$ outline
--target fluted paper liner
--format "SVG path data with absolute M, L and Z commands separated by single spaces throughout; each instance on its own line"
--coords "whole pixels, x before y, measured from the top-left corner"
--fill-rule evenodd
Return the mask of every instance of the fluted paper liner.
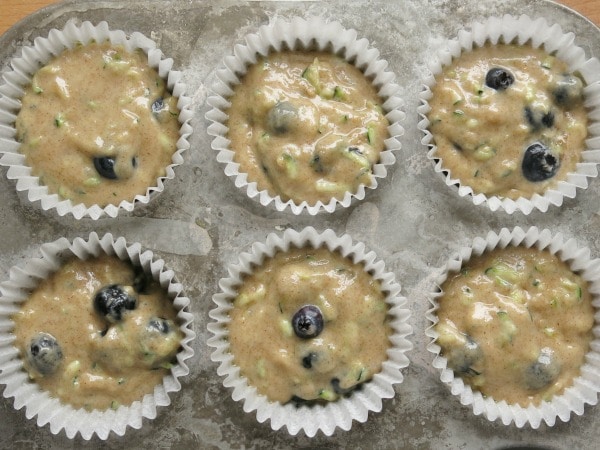
M 436 172 L 444 176 L 446 184 L 457 191 L 460 197 L 470 197 L 475 205 L 485 204 L 492 212 L 501 209 L 509 214 L 520 211 L 527 216 L 534 208 L 546 213 L 550 205 L 561 206 L 565 198 L 574 198 L 578 188 L 585 190 L 588 186 L 588 178 L 598 177 L 597 163 L 600 163 L 600 61 L 595 58 L 587 58 L 583 49 L 575 45 L 575 35 L 571 32 L 564 32 L 558 24 L 549 25 L 544 18 L 533 19 L 526 15 L 518 17 L 507 15 L 500 17 L 492 17 L 483 22 L 475 22 L 469 30 L 461 30 L 456 39 L 448 41 L 427 64 L 428 72 L 422 81 L 424 86 L 419 95 L 421 103 L 417 110 L 421 119 L 417 127 L 425 134 L 421 142 L 429 147 L 428 158 L 433 161 Z M 584 80 L 584 103 L 588 111 L 588 134 L 580 161 L 576 166 L 576 171 L 568 174 L 566 178 L 558 182 L 542 194 L 535 194 L 530 198 L 521 197 L 515 200 L 499 196 L 487 196 L 482 193 L 477 193 L 469 186 L 454 178 L 451 172 L 444 168 L 444 162 L 437 154 L 437 149 L 432 135 L 428 128 L 430 124 L 427 115 L 431 109 L 428 102 L 432 96 L 432 87 L 436 84 L 435 77 L 464 52 L 483 46 L 486 42 L 497 43 L 531 44 L 535 48 L 540 48 L 566 62 L 571 72 L 578 72 Z
M 11 268 L 9 280 L 0 284 L 0 384 L 5 386 L 3 395 L 7 398 L 14 398 L 14 409 L 25 408 L 25 414 L 28 419 L 36 417 L 38 426 L 49 425 L 51 433 L 58 434 L 62 429 L 70 439 L 79 434 L 88 441 L 95 433 L 100 439 L 107 439 L 111 432 L 122 436 L 128 427 L 140 429 L 144 418 L 152 419 L 156 417 L 158 407 L 170 405 L 170 394 L 182 390 L 178 379 L 190 372 L 185 362 L 195 354 L 190 345 L 195 336 L 191 326 L 194 316 L 188 311 L 190 300 L 183 295 L 183 286 L 175 280 L 173 271 L 166 268 L 163 260 L 153 258 L 152 251 L 143 251 L 140 244 L 128 245 L 122 237 L 116 239 L 109 233 L 100 238 L 96 233 L 91 233 L 88 239 L 77 238 L 71 243 L 65 238 L 40 246 L 41 257 L 27 260 L 22 266 Z M 74 256 L 81 259 L 91 258 L 102 254 L 114 255 L 141 268 L 166 290 L 178 312 L 177 317 L 183 336 L 180 350 L 176 357 L 177 362 L 163 379 L 162 384 L 155 387 L 153 392 L 127 406 L 122 404 L 117 410 L 109 409 L 105 411 L 77 409 L 54 398 L 30 380 L 17 350 L 13 345 L 14 340 L 12 316 L 37 285 L 60 267 L 66 258 Z
M 557 417 L 564 422 L 569 421 L 572 413 L 582 416 L 586 404 L 593 405 L 597 403 L 600 390 L 600 293 L 600 259 L 591 259 L 589 249 L 579 247 L 574 239 L 565 240 L 562 234 L 553 235 L 548 229 L 540 230 L 534 226 L 526 230 L 517 227 L 512 230 L 504 228 L 498 233 L 490 232 L 485 238 L 479 237 L 474 239 L 471 246 L 462 248 L 449 260 L 435 281 L 438 289 L 428 295 L 432 307 L 425 315 L 431 324 L 426 330 L 426 335 L 432 339 L 426 348 L 435 355 L 432 365 L 440 372 L 440 379 L 460 401 L 463 405 L 471 407 L 475 415 L 483 415 L 490 421 L 500 420 L 505 426 L 513 423 L 519 428 L 527 425 L 534 429 L 538 429 L 543 421 L 549 426 L 555 425 Z M 440 355 L 441 349 L 436 342 L 438 335 L 434 328 L 438 321 L 437 312 L 439 305 L 437 299 L 444 295 L 440 288 L 450 273 L 458 272 L 461 268 L 472 256 L 507 246 L 520 246 L 547 251 L 555 255 L 588 282 L 588 288 L 592 296 L 592 304 L 595 309 L 595 321 L 593 329 L 593 339 L 578 377 L 573 380 L 573 384 L 565 389 L 562 394 L 553 396 L 550 401 L 543 401 L 539 406 L 531 405 L 527 407 L 496 400 L 490 397 L 485 397 L 478 391 L 474 390 L 447 366 L 447 359 Z
M 402 369 L 408 366 L 409 361 L 405 353 L 413 347 L 407 337 L 413 332 L 408 322 L 410 315 L 406 299 L 400 295 L 401 287 L 395 282 L 393 273 L 384 271 L 384 264 L 381 260 L 377 261 L 375 252 L 367 252 L 363 243 L 353 244 L 349 234 L 338 237 L 331 229 L 319 234 L 312 226 L 299 232 L 291 229 L 286 230 L 281 237 L 274 233 L 268 236 L 265 243 L 254 243 L 251 252 L 241 254 L 237 263 L 228 268 L 229 277 L 219 280 L 220 292 L 212 296 L 216 306 L 209 314 L 213 321 L 207 327 L 213 335 L 206 343 L 215 349 L 210 357 L 212 361 L 219 363 L 217 373 L 224 378 L 223 385 L 228 388 L 233 388 L 232 397 L 235 401 L 242 401 L 244 412 L 256 411 L 256 418 L 261 423 L 269 420 L 273 431 L 285 426 L 292 436 L 302 431 L 311 438 L 319 431 L 330 437 L 336 429 L 350 430 L 353 420 L 363 422 L 367 420 L 369 411 L 378 412 L 382 410 L 382 399 L 394 397 L 394 385 L 403 382 Z M 229 352 L 228 332 L 229 314 L 239 286 L 243 283 L 243 277 L 252 273 L 255 267 L 260 266 L 265 259 L 273 256 L 280 251 L 286 251 L 293 247 L 325 248 L 339 253 L 356 263 L 362 263 L 373 278 L 379 280 L 389 306 L 390 324 L 393 333 L 390 337 L 390 347 L 387 351 L 387 360 L 383 362 L 381 371 L 348 397 L 341 398 L 331 403 L 299 406 L 269 401 L 266 396 L 257 393 L 256 388 L 248 385 L 247 379 L 241 375 L 238 367 L 233 364 L 233 355 Z
M 395 157 L 393 153 L 401 148 L 398 138 L 405 133 L 400 124 L 406 115 L 400 109 L 405 104 L 399 96 L 400 87 L 395 83 L 395 75 L 386 69 L 388 65 L 387 61 L 379 58 L 379 51 L 371 47 L 366 39 L 358 39 L 356 30 L 346 29 L 338 22 L 328 22 L 321 18 L 311 18 L 307 19 L 296 17 L 289 22 L 281 19 L 274 20 L 269 24 L 260 27 L 257 33 L 248 35 L 245 39 L 245 44 L 235 45 L 233 54 L 224 58 L 222 65 L 215 73 L 215 81 L 211 88 L 212 93 L 206 101 L 212 108 L 205 116 L 211 123 L 208 128 L 208 134 L 213 136 L 211 147 L 218 152 L 216 157 L 219 162 L 225 164 L 224 171 L 226 175 L 234 179 L 235 186 L 245 191 L 248 197 L 257 200 L 264 206 L 272 204 L 279 212 L 289 208 L 293 214 L 299 215 L 304 211 L 311 215 L 324 211 L 331 213 L 339 206 L 348 208 L 354 199 L 361 200 L 365 198 L 366 188 L 375 189 L 378 185 L 377 178 L 384 178 L 387 174 L 387 167 L 395 163 Z M 249 65 L 255 64 L 260 56 L 267 56 L 271 51 L 276 52 L 287 48 L 295 50 L 312 50 L 329 51 L 340 56 L 361 70 L 367 78 L 371 80 L 383 102 L 382 107 L 389 124 L 388 131 L 390 136 L 386 141 L 378 163 L 374 165 L 371 185 L 361 184 L 356 192 L 346 192 L 342 198 L 333 198 L 326 204 L 320 201 L 312 206 L 303 200 L 299 205 L 292 200 L 285 201 L 278 195 L 274 197 L 266 190 L 258 191 L 256 182 L 248 179 L 248 174 L 239 172 L 239 164 L 234 161 L 235 152 L 230 147 L 227 123 L 228 118 L 226 111 L 231 104 L 229 99 L 233 93 L 234 86 L 239 84 Z
M 174 168 L 183 163 L 183 154 L 189 147 L 188 137 L 193 132 L 189 123 L 192 117 L 191 100 L 186 94 L 181 72 L 172 70 L 173 60 L 165 57 L 153 41 L 138 32 L 128 35 L 122 31 L 110 30 L 107 22 L 101 22 L 97 25 L 87 22 L 78 25 L 71 19 L 62 30 L 52 29 L 47 38 L 39 37 L 34 40 L 33 45 L 23 47 L 21 54 L 10 62 L 11 69 L 2 74 L 2 83 L 0 87 L 0 165 L 8 167 L 7 178 L 16 180 L 16 190 L 27 194 L 27 200 L 38 203 L 44 211 L 53 210 L 60 216 L 71 214 L 76 220 L 87 216 L 94 220 L 104 216 L 116 217 L 122 209 L 130 213 L 137 205 L 146 204 L 157 194 L 164 190 L 164 180 L 174 179 Z M 27 166 L 24 155 L 18 151 L 20 145 L 16 140 L 15 120 L 21 107 L 20 99 L 24 92 L 24 88 L 31 83 L 33 74 L 44 64 L 67 49 L 79 44 L 87 44 L 93 41 L 100 42 L 110 41 L 114 45 L 121 45 L 129 51 L 140 49 L 147 53 L 149 66 L 157 70 L 159 76 L 165 80 L 168 90 L 178 99 L 177 104 L 179 110 L 180 134 L 171 163 L 166 169 L 165 176 L 157 178 L 155 186 L 148 186 L 145 196 L 138 193 L 135 198 L 121 201 L 118 205 L 112 204 L 102 207 L 98 205 L 87 206 L 82 203 L 76 204 L 69 200 L 48 192 L 48 188 L 40 183 L 39 177 L 33 176 L 31 167 Z

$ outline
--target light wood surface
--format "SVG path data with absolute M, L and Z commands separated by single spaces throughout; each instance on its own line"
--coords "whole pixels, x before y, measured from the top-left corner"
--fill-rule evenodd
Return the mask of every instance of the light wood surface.
M 12 26 L 25 17 L 39 9 L 51 4 L 59 3 L 59 0 L 0 0 L 0 35 L 2 34 Z
M 2 34 L 13 25 L 28 15 L 45 6 L 52 4 L 59 3 L 59 0 L 0 0 L 0 34 Z M 600 26 L 600 0 L 562 0 L 560 2 L 575 10 L 592 20 L 595 24 Z

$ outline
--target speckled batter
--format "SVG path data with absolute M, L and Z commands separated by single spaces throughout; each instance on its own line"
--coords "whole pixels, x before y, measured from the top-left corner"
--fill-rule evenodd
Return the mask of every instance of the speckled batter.
M 582 81 L 568 72 L 567 64 L 541 50 L 526 45 L 487 45 L 464 53 L 438 75 L 430 102 L 431 110 L 429 114 L 430 128 L 437 149 L 436 156 L 442 160 L 442 166 L 463 184 L 472 187 L 474 192 L 515 199 L 519 197 L 529 198 L 535 193 L 541 194 L 560 180 L 564 180 L 569 172 L 574 172 L 582 151 L 587 133 L 587 118 L 582 99 Z M 537 141 L 549 149 L 550 161 L 545 162 L 547 171 L 556 170 L 545 179 L 532 181 L 524 176 L 523 167 L 526 149 Z M 486 85 L 486 74 L 493 68 L 506 68 L 514 77 L 514 82 L 504 89 L 494 89 Z M 572 96 L 566 96 L 565 86 L 572 90 Z
M 251 385 L 271 400 L 283 403 L 293 400 L 322 400 L 331 401 L 348 392 L 380 371 L 390 344 L 391 328 L 388 323 L 388 307 L 378 281 L 374 280 L 361 266 L 323 248 L 315 249 L 303 248 L 278 253 L 245 278 L 230 312 L 229 339 L 234 361 Z M 292 324 L 295 313 L 305 305 L 316 305 L 322 313 L 324 321 L 322 332 L 314 338 L 302 339 L 296 335 Z
M 155 186 L 158 178 L 164 175 L 175 151 L 179 128 L 176 100 L 167 91 L 164 80 L 148 64 L 147 57 L 141 50 L 131 53 L 119 46 L 92 43 L 77 46 L 60 54 L 34 74 L 31 85 L 26 88 L 16 122 L 17 138 L 21 143 L 20 150 L 25 156 L 27 165 L 31 166 L 33 175 L 40 177 L 40 184 L 48 186 L 49 192 L 87 206 L 117 204 L 123 200 L 132 201 L 136 195 L 146 195 L 147 188 Z M 97 164 L 104 168 L 99 170 Z
M 239 85 L 235 87 L 228 113 L 228 137 L 241 173 L 248 173 L 248 182 L 256 182 L 259 190 L 266 190 L 273 196 L 280 195 L 284 201 L 291 199 L 298 204 L 305 201 L 310 205 L 320 202 L 327 203 L 333 198 L 341 199 L 346 192 L 356 193 L 359 184 L 372 185 L 372 166 L 377 163 L 388 134 L 388 123 L 381 108 L 381 101 L 374 87 L 361 71 L 341 58 L 327 52 L 276 52 L 250 67 Z
M 497 401 L 505 400 L 510 404 L 537 404 L 563 392 L 579 374 L 591 341 L 594 321 L 594 310 L 585 280 L 570 270 L 567 265 L 549 252 L 521 247 L 506 247 L 474 258 L 463 266 L 461 271 L 450 276 L 442 286 L 443 296 L 439 299 L 438 322 L 435 329 L 440 335 L 437 341 L 442 348 L 442 355 L 448 358 L 449 366 L 471 386 Z
M 176 312 L 166 292 L 157 282 L 145 279 L 144 288 L 136 294 L 137 302 L 136 309 L 125 311 L 119 323 L 109 323 L 94 307 L 94 297 L 101 288 L 113 284 L 124 285 L 131 292 L 136 279 L 136 273 L 131 265 L 115 257 L 105 255 L 84 261 L 75 259 L 67 263 L 47 279 L 42 281 L 14 316 L 16 345 L 32 379 L 45 391 L 76 408 L 103 410 L 129 404 L 152 392 L 167 374 L 178 350 L 183 336 L 176 323 Z M 28 347 L 39 332 L 52 334 L 60 346 L 62 354 L 57 371 L 43 375 L 28 358 Z M 157 328 L 148 325 L 154 319 L 161 319 Z M 169 329 L 164 328 L 165 322 Z

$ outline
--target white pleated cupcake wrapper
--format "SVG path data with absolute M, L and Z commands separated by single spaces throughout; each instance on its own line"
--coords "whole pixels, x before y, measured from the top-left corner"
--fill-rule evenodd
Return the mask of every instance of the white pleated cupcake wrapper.
M 155 260 L 151 251 L 143 251 L 140 244 L 127 245 L 123 237 L 115 239 L 109 233 L 100 238 L 92 232 L 87 240 L 77 238 L 71 243 L 65 238 L 41 246 L 40 250 L 42 257 L 28 260 L 21 266 L 11 268 L 9 280 L 0 284 L 0 384 L 5 385 L 4 398 L 14 398 L 14 409 L 24 408 L 27 419 L 37 418 L 37 423 L 40 427 L 49 424 L 51 433 L 58 434 L 62 429 L 70 439 L 79 434 L 88 441 L 94 434 L 105 441 L 111 432 L 122 437 L 128 427 L 140 429 L 144 418 L 153 419 L 157 416 L 157 407 L 170 405 L 170 393 L 181 391 L 179 378 L 190 373 L 185 361 L 195 354 L 189 343 L 196 337 L 192 327 L 193 315 L 188 311 L 190 302 L 183 294 L 183 286 L 175 280 L 173 271 L 166 268 L 163 260 Z M 178 312 L 177 317 L 184 336 L 181 343 L 182 348 L 177 355 L 177 363 L 163 380 L 162 384 L 155 387 L 153 392 L 127 406 L 123 405 L 115 410 L 110 409 L 105 411 L 76 409 L 53 398 L 30 380 L 17 350 L 14 346 L 15 337 L 13 333 L 14 325 L 11 316 L 20 309 L 21 305 L 37 285 L 60 267 L 66 258 L 73 256 L 82 259 L 96 257 L 103 254 L 115 255 L 121 259 L 142 267 L 147 274 L 152 276 L 167 292 Z
M 29 201 L 38 202 L 44 211 L 55 210 L 60 217 L 71 213 L 77 220 L 87 216 L 95 220 L 103 216 L 116 217 L 121 209 L 130 212 L 138 205 L 146 204 L 157 194 L 164 190 L 164 180 L 174 178 L 174 168 L 183 163 L 183 154 L 189 147 L 188 137 L 192 132 L 190 121 L 192 117 L 191 100 L 186 94 L 181 72 L 172 70 L 174 60 L 165 58 L 154 42 L 140 33 L 135 32 L 128 36 L 122 31 L 110 30 L 106 22 L 100 22 L 97 26 L 85 21 L 79 26 L 73 21 L 69 21 L 62 30 L 52 29 L 47 38 L 37 37 L 32 46 L 23 47 L 21 56 L 13 59 L 10 64 L 12 69 L 3 74 L 0 89 L 0 165 L 8 167 L 8 178 L 16 180 L 17 191 L 26 193 Z M 31 83 L 33 74 L 44 64 L 67 49 L 79 44 L 87 44 L 93 41 L 100 42 L 110 41 L 114 45 L 122 45 L 129 51 L 140 49 L 147 53 L 149 66 L 157 70 L 160 77 L 165 80 L 169 91 L 178 99 L 180 130 L 175 152 L 164 176 L 157 178 L 155 186 L 149 186 L 145 195 L 136 195 L 134 199 L 121 201 L 118 205 L 111 204 L 106 206 L 77 204 L 56 194 L 49 193 L 47 187 L 40 184 L 39 177 L 33 176 L 31 167 L 26 165 L 24 155 L 18 151 L 20 145 L 16 140 L 15 119 L 21 107 L 20 100 L 24 93 L 24 88 Z
M 268 236 L 265 243 L 255 243 L 250 252 L 241 254 L 239 261 L 228 268 L 229 277 L 219 280 L 220 292 L 212 297 L 217 306 L 209 314 L 214 321 L 208 324 L 208 329 L 213 335 L 206 343 L 215 349 L 211 356 L 212 361 L 219 363 L 217 373 L 224 378 L 223 385 L 228 388 L 233 388 L 232 397 L 235 401 L 242 401 L 244 411 L 248 413 L 255 411 L 259 423 L 269 420 L 274 431 L 285 426 L 292 436 L 302 431 L 311 438 L 320 430 L 329 437 L 337 429 L 350 430 L 353 420 L 363 422 L 367 420 L 369 411 L 378 412 L 382 410 L 382 399 L 394 397 L 394 385 L 403 382 L 401 370 L 410 364 L 406 354 L 413 346 L 407 338 L 413 331 L 408 322 L 410 315 L 406 299 L 400 295 L 401 287 L 395 282 L 393 273 L 385 272 L 384 262 L 376 260 L 375 252 L 367 252 L 363 243 L 353 244 L 349 235 L 338 236 L 330 229 L 320 233 L 310 226 L 299 232 L 289 229 L 280 236 L 273 233 Z M 334 402 L 310 406 L 298 406 L 269 401 L 266 396 L 257 393 L 256 388 L 248 385 L 248 380 L 240 374 L 240 369 L 234 365 L 228 340 L 229 311 L 237 294 L 237 289 L 243 282 L 243 277 L 252 273 L 255 267 L 260 266 L 266 258 L 270 258 L 280 251 L 287 251 L 293 247 L 327 248 L 331 251 L 335 251 L 355 262 L 364 264 L 365 270 L 380 282 L 390 309 L 392 334 L 386 360 L 382 366 L 381 372 L 377 374 L 359 390 Z
M 400 123 L 406 116 L 401 110 L 405 102 L 398 96 L 400 88 L 395 82 L 395 75 L 387 70 L 388 62 L 379 58 L 379 51 L 370 47 L 367 39 L 358 39 L 356 30 L 346 29 L 338 22 L 327 22 L 320 18 L 311 18 L 307 19 L 296 17 L 289 22 L 278 18 L 268 25 L 261 26 L 257 33 L 246 36 L 244 45 L 235 45 L 233 54 L 224 58 L 221 68 L 216 70 L 214 82 L 207 102 L 212 108 L 205 116 L 211 123 L 208 128 L 208 134 L 213 137 L 211 147 L 217 152 L 217 160 L 225 165 L 225 174 L 234 179 L 235 186 L 245 191 L 249 197 L 258 201 L 264 206 L 273 205 L 279 212 L 289 208 L 293 214 L 298 215 L 305 211 L 312 216 L 323 211 L 332 213 L 338 205 L 348 208 L 354 199 L 361 200 L 365 198 L 366 188 L 375 189 L 378 185 L 377 179 L 387 177 L 387 167 L 395 163 L 395 157 L 393 153 L 401 148 L 398 138 L 405 133 Z M 360 69 L 372 82 L 383 101 L 382 107 L 389 124 L 388 131 L 390 136 L 386 141 L 378 163 L 374 165 L 371 185 L 360 185 L 356 193 L 346 192 L 341 199 L 332 198 L 327 204 L 320 201 L 310 206 L 305 200 L 298 204 L 292 200 L 285 201 L 278 195 L 274 197 L 266 190 L 259 191 L 256 182 L 248 179 L 248 174 L 239 172 L 239 164 L 234 161 L 235 152 L 230 148 L 227 123 L 228 117 L 226 111 L 231 105 L 229 99 L 232 95 L 234 87 L 239 84 L 248 67 L 257 62 L 259 57 L 266 56 L 272 51 L 276 52 L 290 48 L 296 50 L 316 50 L 329 51 L 340 56 Z
M 439 370 L 441 381 L 449 387 L 452 394 L 459 398 L 461 404 L 471 407 L 475 415 L 483 415 L 490 421 L 500 420 L 505 426 L 513 423 L 519 428 L 529 425 L 532 429 L 538 429 L 543 421 L 549 426 L 553 426 L 559 417 L 564 423 L 569 420 L 572 413 L 582 416 L 586 404 L 593 405 L 597 404 L 600 387 L 600 259 L 591 259 L 589 248 L 579 248 L 574 239 L 565 240 L 560 233 L 553 235 L 548 229 L 540 230 L 533 226 L 526 231 L 518 227 L 511 230 L 504 228 L 497 234 L 490 231 L 485 238 L 478 237 L 474 239 L 471 246 L 460 249 L 447 263 L 435 282 L 438 289 L 428 295 L 432 307 L 425 315 L 431 324 L 426 330 L 425 334 L 432 339 L 427 348 L 435 355 L 432 366 Z M 443 294 L 440 288 L 450 273 L 456 273 L 473 256 L 477 256 L 497 248 L 504 248 L 509 246 L 519 246 L 547 251 L 557 256 L 589 283 L 589 290 L 592 295 L 592 303 L 595 309 L 595 323 L 593 329 L 593 338 L 580 374 L 562 394 L 556 395 L 549 401 L 544 401 L 538 406 L 532 405 L 525 407 L 484 397 L 479 391 L 475 391 L 447 366 L 447 359 L 440 355 L 441 349 L 436 342 L 438 335 L 434 328 L 437 323 L 438 300 Z
M 584 50 L 574 44 L 575 36 L 572 32 L 564 33 L 561 27 L 556 24 L 551 26 L 542 18 L 534 20 L 525 15 L 518 17 L 507 15 L 501 18 L 493 17 L 482 23 L 477 22 L 472 25 L 470 30 L 461 30 L 458 34 L 458 38 L 448 42 L 428 64 L 428 74 L 423 78 L 424 88 L 420 93 L 421 104 L 417 110 L 421 118 L 418 127 L 424 134 L 422 143 L 429 146 L 428 158 L 435 162 L 435 171 L 444 176 L 446 184 L 456 190 L 461 197 L 469 196 L 475 205 L 485 204 L 493 211 L 501 209 L 509 214 L 520 211 L 527 216 L 534 208 L 546 213 L 550 205 L 561 206 L 565 197 L 574 199 L 578 187 L 585 190 L 588 186 L 588 179 L 598 176 L 597 165 L 600 161 L 600 61 L 595 58 L 586 58 Z M 543 48 L 547 53 L 554 54 L 568 64 L 570 71 L 580 73 L 585 83 L 584 94 L 584 103 L 588 111 L 588 135 L 585 148 L 574 173 L 569 173 L 566 178 L 542 194 L 535 194 L 530 198 L 521 197 L 515 200 L 497 196 L 487 196 L 481 193 L 475 193 L 471 187 L 463 184 L 444 168 L 444 163 L 437 154 L 437 148 L 433 142 L 433 137 L 428 128 L 430 124 L 427 115 L 431 109 L 428 102 L 432 96 L 432 88 L 435 84 L 435 76 L 441 74 L 444 68 L 463 53 L 482 46 L 487 42 L 496 44 L 500 42 L 523 45 L 529 43 L 536 48 Z

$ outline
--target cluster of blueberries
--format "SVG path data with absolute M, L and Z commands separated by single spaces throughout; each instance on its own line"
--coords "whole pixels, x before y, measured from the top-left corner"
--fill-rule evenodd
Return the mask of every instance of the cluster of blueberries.
M 528 146 L 524 154 L 521 167 L 523 175 L 528 181 L 538 182 L 553 178 L 560 166 L 560 158 L 542 142 L 536 141 Z M 581 101 L 583 93 L 583 86 L 580 78 L 566 73 L 556 84 L 552 93 L 555 104 L 567 109 Z M 494 90 L 501 91 L 508 89 L 514 82 L 514 75 L 505 68 L 496 67 L 489 70 L 485 80 L 486 85 Z M 535 131 L 545 128 L 551 128 L 554 124 L 554 112 L 536 110 L 527 105 L 524 111 L 525 117 L 530 127 Z
M 553 351 L 549 348 L 542 348 L 536 360 L 527 366 L 524 372 L 524 381 L 528 388 L 534 390 L 539 390 L 551 384 L 560 373 L 560 364 L 555 357 Z M 483 357 L 483 353 L 479 345 L 472 337 L 467 335 L 466 343 L 462 347 L 453 349 L 447 354 L 448 364 L 454 371 L 470 376 L 475 376 L 481 374 L 473 368 Z
M 137 298 L 127 292 L 126 288 L 115 283 L 101 288 L 94 297 L 94 310 L 105 319 L 108 325 L 106 329 L 100 332 L 100 336 L 105 336 L 108 330 L 108 326 L 121 322 L 125 311 L 135 309 L 137 305 Z M 49 333 L 39 332 L 33 337 L 27 350 L 27 357 L 30 364 L 42 375 L 48 375 L 54 373 L 62 363 L 63 355 L 61 346 L 55 337 Z M 169 322 L 161 318 L 151 318 L 147 325 L 147 331 L 152 332 L 158 332 L 167 335 L 171 330 Z M 141 274 L 137 276 L 133 284 L 133 290 L 137 293 L 143 292 L 146 286 L 145 275 Z
M 324 325 L 323 317 L 319 307 L 312 305 L 305 305 L 298 310 L 294 315 L 292 319 L 292 325 L 295 335 L 302 339 L 311 339 L 316 337 L 322 332 Z M 336 394 L 341 395 L 347 394 L 354 390 L 360 386 L 353 386 L 346 389 L 340 386 L 340 380 L 337 378 L 331 378 L 331 384 L 333 389 Z M 313 364 L 318 360 L 318 355 L 314 352 L 310 352 L 302 358 L 302 364 L 304 368 L 313 369 Z M 297 396 L 293 396 L 292 401 L 296 404 L 306 403 L 308 401 Z

